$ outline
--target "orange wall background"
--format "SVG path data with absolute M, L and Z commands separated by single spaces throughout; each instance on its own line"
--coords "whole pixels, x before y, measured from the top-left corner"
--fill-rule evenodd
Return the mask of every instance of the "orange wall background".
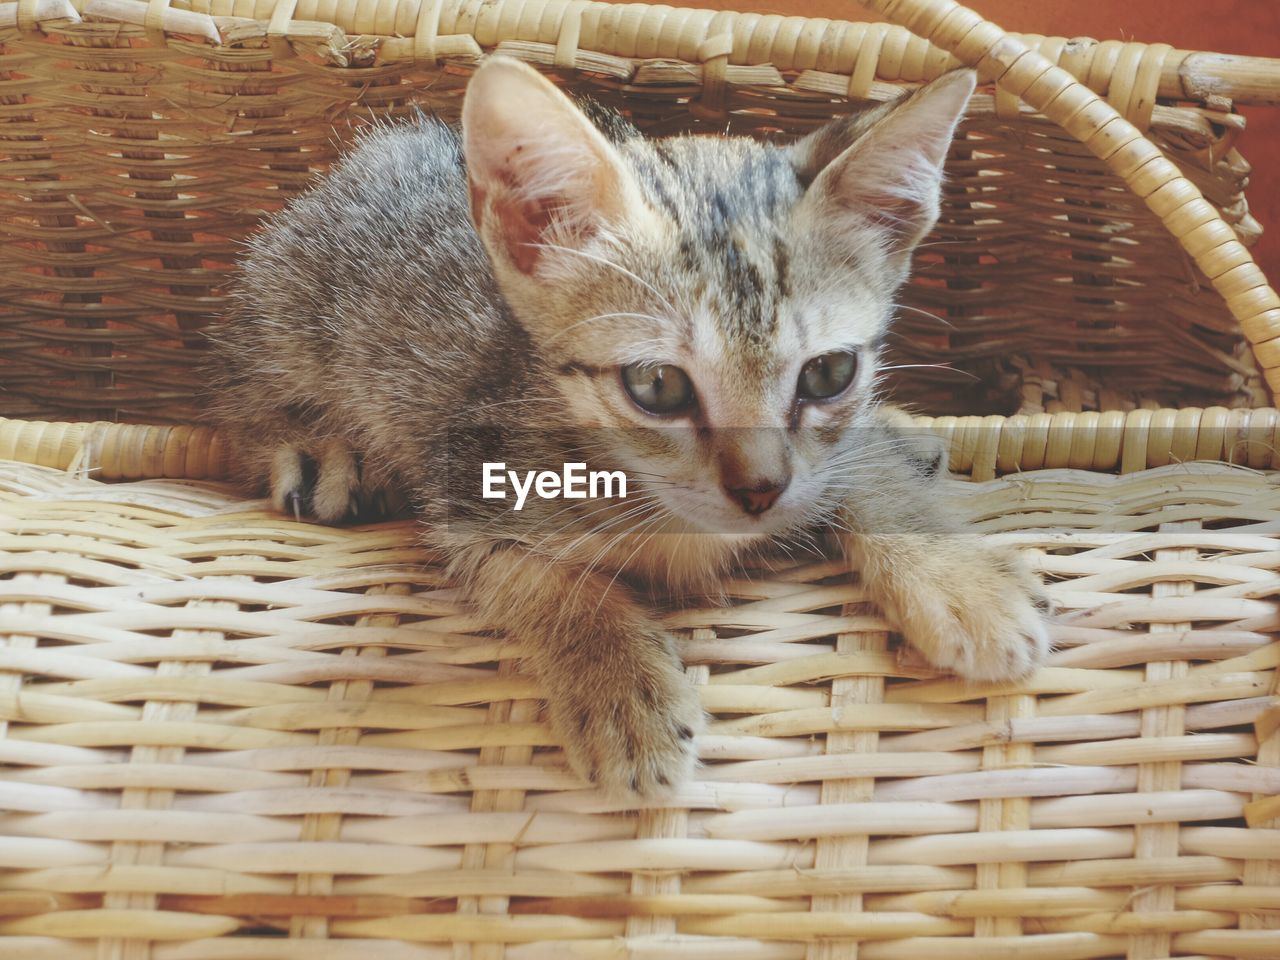
M 1280 2 L 1273 0 L 1000 0 L 965 0 L 968 7 L 1009 30 L 1055 36 L 1115 39 L 1170 43 L 1176 48 L 1280 58 Z M 1251 211 L 1267 231 L 1254 251 L 1274 286 L 1280 285 L 1280 106 L 1240 108 L 1249 123 L 1238 147 L 1253 167 L 1247 196 Z M 851 20 L 881 19 L 852 0 L 665 0 L 675 5 Z

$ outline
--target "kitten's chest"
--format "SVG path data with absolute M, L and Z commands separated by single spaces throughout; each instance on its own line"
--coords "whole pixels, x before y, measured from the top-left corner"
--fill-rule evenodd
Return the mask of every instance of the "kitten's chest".
M 646 535 L 642 533 L 629 536 L 610 553 L 614 563 L 630 577 L 646 584 L 677 591 L 698 592 L 714 591 L 727 570 L 755 538 L 718 534 L 671 532 Z

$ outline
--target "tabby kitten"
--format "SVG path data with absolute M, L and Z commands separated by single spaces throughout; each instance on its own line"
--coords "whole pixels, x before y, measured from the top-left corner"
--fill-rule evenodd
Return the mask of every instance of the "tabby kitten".
M 840 541 L 872 597 L 932 664 L 981 681 L 1017 677 L 1035 668 L 1047 646 L 1038 582 L 1013 555 L 969 536 L 939 507 L 933 481 L 938 459 L 896 431 L 874 396 L 877 354 L 913 249 L 937 220 L 944 155 L 976 82 L 970 71 L 951 72 L 905 98 L 835 121 L 792 146 L 699 135 L 647 141 L 616 113 L 574 103 L 532 68 L 493 56 L 477 70 L 465 96 L 461 136 L 435 120 L 377 127 L 311 192 L 295 200 L 250 243 L 227 322 L 215 331 L 214 415 L 228 433 L 246 479 L 269 489 L 276 507 L 331 523 L 374 511 L 403 494 L 423 521 L 423 539 L 444 552 L 482 617 L 517 641 L 545 690 L 552 722 L 578 772 L 612 794 L 658 795 L 690 775 L 703 714 L 672 640 L 642 600 L 647 590 L 706 589 L 745 551 L 825 535 Z M 484 463 L 544 471 L 575 460 L 628 475 L 627 499 L 503 501 L 479 495 Z

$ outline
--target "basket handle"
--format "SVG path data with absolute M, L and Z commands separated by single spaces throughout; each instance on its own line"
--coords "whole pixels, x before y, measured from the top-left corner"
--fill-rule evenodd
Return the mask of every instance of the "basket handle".
M 977 68 L 979 75 L 1019 98 L 1079 140 L 1148 205 L 1221 295 L 1252 347 L 1256 361 L 1274 397 L 1280 394 L 1280 300 L 1251 256 L 1219 213 L 1161 150 L 1097 94 L 1014 35 L 953 0 L 862 0 L 864 5 L 952 54 L 964 65 Z

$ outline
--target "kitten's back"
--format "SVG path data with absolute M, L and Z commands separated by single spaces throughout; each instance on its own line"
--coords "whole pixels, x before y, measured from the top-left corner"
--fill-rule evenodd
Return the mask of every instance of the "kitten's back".
M 525 381 L 528 349 L 523 332 L 512 322 L 470 220 L 465 173 L 458 134 L 439 120 L 424 117 L 413 123 L 376 125 L 311 191 L 294 199 L 253 238 L 231 291 L 233 308 L 226 322 L 212 331 L 211 413 L 249 451 L 244 466 L 251 479 L 264 483 L 271 468 L 267 451 L 274 439 L 303 431 L 318 441 L 339 435 L 410 487 L 426 483 L 421 452 L 439 448 L 450 415 L 496 401 Z
M 483 250 L 469 220 L 465 178 L 460 144 L 456 132 L 437 120 L 424 118 L 412 124 L 379 124 L 364 136 L 313 190 L 295 199 L 254 238 L 234 292 L 241 308 L 268 322 L 278 318 L 296 332 L 297 325 L 319 321 L 329 333 L 342 334 L 347 316 L 370 313 L 373 303 L 386 313 L 425 316 L 432 321 L 491 319 L 498 298 Z

